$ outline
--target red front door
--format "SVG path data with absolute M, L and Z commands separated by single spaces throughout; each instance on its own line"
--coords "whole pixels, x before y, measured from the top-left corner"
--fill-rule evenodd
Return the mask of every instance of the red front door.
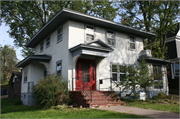
M 76 64 L 76 90 L 83 90 L 83 88 L 86 90 L 90 90 L 90 86 L 92 90 L 96 90 L 96 80 L 95 61 L 93 60 L 82 59 L 78 59 L 78 60 Z

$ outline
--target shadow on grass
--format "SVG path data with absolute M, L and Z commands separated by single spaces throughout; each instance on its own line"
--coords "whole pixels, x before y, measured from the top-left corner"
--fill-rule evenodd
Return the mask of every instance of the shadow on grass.
M 27 106 L 23 105 L 20 103 L 15 104 L 13 100 L 15 99 L 8 98 L 4 98 L 2 99 L 1 100 L 1 114 L 12 112 L 18 112 L 31 111 L 42 110 L 42 108 L 41 107 L 31 106 Z

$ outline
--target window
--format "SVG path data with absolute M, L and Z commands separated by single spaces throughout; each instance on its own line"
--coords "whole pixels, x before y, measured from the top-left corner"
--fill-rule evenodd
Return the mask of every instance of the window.
M 44 42 L 43 41 L 40 45 L 40 52 L 44 51 L 43 50 L 43 46 Z
M 62 69 L 62 60 L 58 61 L 56 64 L 57 64 L 56 67 L 57 74 L 60 74 L 61 76 L 62 71 L 61 73 Z
M 107 43 L 110 45 L 114 46 L 115 44 L 114 32 L 109 30 L 107 30 L 107 34 L 106 35 L 107 39 Z
M 47 49 L 50 45 L 50 38 L 49 36 L 46 40 L 46 47 Z
M 112 65 L 111 68 L 112 80 L 115 81 L 120 81 L 124 80 L 126 74 L 125 71 L 125 66 L 121 65 Z
M 24 72 L 24 83 L 28 82 L 27 81 L 27 79 L 28 69 L 25 69 Z
M 131 50 L 135 50 L 136 48 L 135 41 L 135 37 L 133 36 L 129 36 L 129 49 Z
M 179 76 L 179 65 L 180 64 L 176 63 L 174 65 L 174 74 L 175 76 Z
M 86 25 L 86 41 L 89 42 L 94 40 L 94 27 L 92 26 Z
M 63 28 L 61 26 L 57 31 L 57 42 L 58 44 L 61 40 L 62 42 L 62 32 Z
M 154 81 L 158 82 L 162 81 L 162 73 L 161 66 L 155 65 L 153 65 L 153 69 Z M 154 86 L 155 89 L 162 89 L 163 87 L 163 82 L 162 84 Z

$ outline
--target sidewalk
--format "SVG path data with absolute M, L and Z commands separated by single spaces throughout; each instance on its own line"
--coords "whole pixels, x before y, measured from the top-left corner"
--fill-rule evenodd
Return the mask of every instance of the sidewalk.
M 109 110 L 118 112 L 132 114 L 144 116 L 147 116 L 151 118 L 177 118 L 179 119 L 180 115 L 179 117 L 179 114 L 165 111 L 154 110 L 148 109 L 139 108 L 135 107 L 127 106 L 112 106 L 108 107 L 100 107 L 95 109 L 105 110 Z
M 7 98 L 9 96 L 7 95 L 3 95 L 2 97 L 1 95 L 1 100 L 3 98 Z

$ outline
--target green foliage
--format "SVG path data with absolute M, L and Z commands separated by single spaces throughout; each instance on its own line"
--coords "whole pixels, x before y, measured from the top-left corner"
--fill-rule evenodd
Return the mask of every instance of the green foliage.
M 105 1 L 2 1 L 1 4 L 1 11 L 2 21 L 9 25 L 10 29 L 8 32 L 10 36 L 14 39 L 14 44 L 19 47 L 23 48 L 22 52 L 24 57 L 25 56 L 33 54 L 34 50 L 30 48 L 26 48 L 25 45 L 47 22 L 60 10 L 63 8 L 66 8 L 84 13 L 102 18 L 105 18 L 109 20 L 113 20 L 116 17 L 118 9 L 113 7 L 113 2 Z
M 15 75 L 13 72 L 12 74 L 8 84 L 10 87 L 11 85 L 12 87 L 13 79 Z
M 9 45 L 4 45 L 4 47 L 0 46 L 0 50 L 1 58 L 0 56 L 1 63 L 0 61 L 1 65 L 0 63 L 1 67 L 0 68 L 1 68 L 1 72 L 0 72 L 2 77 L 1 78 L 0 77 L 1 81 L 6 80 L 7 75 L 12 74 L 10 73 L 17 70 L 17 68 L 15 66 L 16 62 L 17 64 L 17 60 L 16 53 L 14 47 L 13 47 Z
M 128 66 L 124 66 L 124 69 L 126 73 L 125 77 L 124 79 L 126 80 L 121 80 L 120 82 L 116 84 L 117 87 L 122 86 L 122 91 L 126 91 L 129 90 L 130 92 L 130 96 L 137 97 L 139 96 L 140 91 L 144 90 L 146 94 L 146 99 L 148 99 L 148 89 L 153 86 L 160 85 L 162 84 L 162 81 L 156 82 L 153 80 L 159 77 L 160 76 L 162 75 L 157 74 L 153 74 L 153 72 L 150 67 L 150 66 L 145 63 L 144 58 L 140 63 L 139 61 L 139 65 L 134 64 L 135 66 L 135 68 L 130 65 Z
M 40 80 L 38 84 L 33 87 L 33 96 L 37 105 L 39 105 L 45 108 L 51 108 L 49 107 L 54 106 L 68 103 L 69 99 L 69 97 L 67 81 L 64 80 L 62 76 L 58 75 L 51 74 L 44 78 Z
M 140 29 L 145 30 L 149 32 L 153 32 L 157 34 L 155 40 L 156 38 L 156 41 L 151 41 L 155 39 L 148 39 L 147 40 L 146 44 L 143 45 L 147 46 L 148 45 L 149 46 L 145 48 L 147 49 L 151 49 L 153 57 L 161 58 L 164 59 L 167 48 L 165 46 L 166 40 L 166 36 L 167 32 L 173 32 L 175 29 L 176 23 L 178 23 L 178 18 L 180 6 L 179 8 L 179 2 L 177 1 L 121 1 L 123 2 L 119 2 L 119 14 L 121 23 L 127 25 Z

